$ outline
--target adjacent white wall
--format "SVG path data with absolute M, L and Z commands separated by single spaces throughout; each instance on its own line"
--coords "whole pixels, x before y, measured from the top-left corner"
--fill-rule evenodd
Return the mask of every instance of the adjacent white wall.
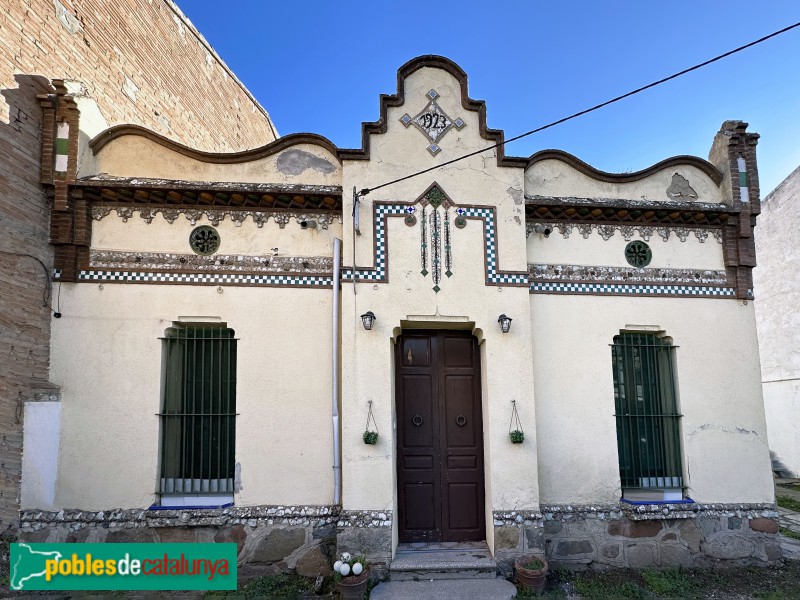
M 800 226 L 800 168 L 798 168 L 771 193 L 764 199 L 755 234 L 758 265 L 754 270 L 754 292 L 762 366 L 765 407 L 770 435 L 770 446 L 779 461 L 794 474 L 800 476 L 800 275 L 800 246 L 797 242 L 797 233 Z
M 58 506 L 55 502 L 60 435 L 61 431 L 61 402 L 34 402 L 25 402 L 24 413 L 22 472 L 20 509 L 30 508 L 52 509 Z

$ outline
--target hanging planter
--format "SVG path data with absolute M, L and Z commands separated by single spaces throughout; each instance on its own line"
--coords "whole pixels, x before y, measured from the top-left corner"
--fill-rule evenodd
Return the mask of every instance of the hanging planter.
M 510 441 L 514 444 L 521 444 L 524 440 L 524 432 L 519 418 L 515 400 L 512 400 L 512 415 L 509 430 L 509 435 Z
M 372 402 L 370 399 L 366 427 L 365 431 L 363 435 L 363 440 L 365 444 L 369 445 L 373 445 L 377 444 L 378 439 L 378 435 L 377 426 L 372 410 Z M 370 431 L 370 420 L 374 427 L 374 431 Z

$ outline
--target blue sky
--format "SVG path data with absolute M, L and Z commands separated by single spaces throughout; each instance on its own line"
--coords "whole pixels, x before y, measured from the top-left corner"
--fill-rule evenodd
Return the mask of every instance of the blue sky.
M 490 2 L 328 2 L 301 0 L 280 3 L 240 0 L 177 0 L 180 7 L 270 114 L 280 133 L 311 132 L 324 135 L 340 147 L 360 147 L 360 122 L 378 119 L 378 94 L 396 92 L 396 71 L 405 61 L 422 54 L 441 54 L 455 61 L 468 73 L 470 97 L 487 101 L 488 124 L 511 137 L 611 98 L 800 21 L 800 3 L 795 0 L 704 0 L 661 2 L 632 1 Z M 800 164 L 800 27 L 725 60 L 581 118 L 511 144 L 506 153 L 526 156 L 545 148 L 560 148 L 605 171 L 636 171 L 677 153 L 706 157 L 713 138 L 724 119 L 745 120 L 761 136 L 758 153 L 762 198 Z

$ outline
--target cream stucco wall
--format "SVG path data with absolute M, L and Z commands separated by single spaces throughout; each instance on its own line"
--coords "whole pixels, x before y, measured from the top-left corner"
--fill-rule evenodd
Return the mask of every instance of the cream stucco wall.
M 220 236 L 219 254 L 238 254 L 252 256 L 273 256 L 271 248 L 278 248 L 278 256 L 332 256 L 333 240 L 341 237 L 342 224 L 336 217 L 327 228 L 302 229 L 294 218 L 282 228 L 271 218 L 259 228 L 249 216 L 240 226 L 226 217 L 215 226 Z M 192 253 L 189 243 L 189 237 L 194 227 L 211 224 L 206 215 L 199 217 L 194 225 L 182 214 L 171 225 L 160 212 L 149 224 L 136 213 L 125 222 L 114 210 L 108 215 L 92 224 L 92 249 L 99 250 L 133 252 Z
M 525 194 L 529 195 L 636 200 L 665 201 L 672 200 L 666 193 L 672 182 L 673 175 L 677 173 L 687 180 L 697 194 L 696 201 L 716 203 L 724 202 L 720 188 L 706 174 L 696 167 L 689 165 L 682 165 L 665 168 L 645 178 L 633 182 L 617 183 L 596 180 L 578 171 L 563 161 L 554 159 L 546 159 L 535 163 L 525 171 Z
M 584 238 L 575 227 L 568 238 L 564 238 L 557 228 L 547 237 L 533 233 L 528 237 L 527 246 L 528 258 L 531 263 L 621 267 L 631 268 L 625 257 L 625 248 L 628 243 L 619 231 L 605 241 L 595 228 L 589 237 Z M 649 268 L 724 270 L 723 247 L 710 233 L 702 244 L 695 235 L 690 233 L 683 243 L 673 232 L 666 241 L 655 232 L 648 242 L 652 252 L 652 259 Z M 638 231 L 631 238 L 631 240 L 644 240 Z
M 104 284 L 61 284 L 61 319 L 53 321 L 51 381 L 62 388 L 62 425 L 56 506 L 96 510 L 147 506 L 153 503 L 158 468 L 160 387 L 162 351 L 159 338 L 178 318 L 217 317 L 235 330 L 238 340 L 236 461 L 241 465 L 241 491 L 234 496 L 237 505 L 274 504 L 329 504 L 333 497 L 330 402 L 331 360 L 331 291 L 306 289 L 288 292 L 273 288 Z
M 102 173 L 114 176 L 199 181 L 253 183 L 274 183 L 314 185 L 339 185 L 341 181 L 341 166 L 338 159 L 326 149 L 314 144 L 300 143 L 260 159 L 224 164 L 201 161 L 172 150 L 144 137 L 136 135 L 126 135 L 112 141 L 96 154 L 94 161 L 85 161 L 80 177 Z M 295 153 L 289 165 L 281 165 L 281 157 L 286 158 L 287 153 Z M 298 159 L 297 152 L 304 153 Z
M 393 491 L 395 434 L 392 338 L 410 317 L 429 327 L 452 327 L 452 317 L 478 333 L 481 343 L 487 512 L 494 508 L 535 509 L 538 505 L 535 431 L 528 289 L 485 285 L 483 221 L 470 219 L 465 229 L 452 228 L 453 277 L 442 276 L 441 292 L 434 293 L 432 278 L 420 275 L 420 224 L 408 228 L 401 217 L 388 217 L 387 235 L 389 251 L 388 284 L 357 283 L 355 294 L 350 283 L 342 287 L 342 372 L 344 508 L 349 509 L 393 509 L 395 500 Z M 478 115 L 462 108 L 459 84 L 450 74 L 436 69 L 421 68 L 405 80 L 406 105 L 387 109 L 388 133 L 371 137 L 371 161 L 345 161 L 343 179 L 343 189 L 372 187 L 389 180 L 443 162 L 464 153 L 492 144 L 480 138 Z M 498 167 L 492 151 L 461 162 L 456 168 L 443 169 L 369 194 L 362 201 L 360 211 L 362 235 L 355 238 L 355 255 L 358 266 L 373 265 L 373 202 L 414 202 L 435 180 L 458 206 L 495 205 L 499 269 L 525 271 L 525 236 L 522 169 Z M 467 124 L 460 132 L 453 128 L 438 142 L 442 150 L 435 158 L 425 149 L 429 143 L 417 128 L 406 128 L 398 121 L 403 114 L 416 115 L 427 103 L 426 92 L 435 89 L 439 106 L 453 119 L 461 117 Z M 388 433 L 376 447 L 366 447 L 360 440 L 368 400 L 373 400 L 379 431 Z M 507 438 L 512 399 L 518 399 L 527 443 L 513 447 Z M 344 220 L 344 265 L 353 264 L 352 227 L 348 218 Z M 369 333 L 361 327 L 359 315 L 369 310 L 377 315 L 376 325 Z M 515 319 L 510 334 L 501 334 L 496 319 L 503 312 Z M 343 212 L 349 216 L 352 207 L 347 203 Z
M 688 496 L 701 503 L 744 502 L 773 502 L 773 496 L 765 419 L 758 376 L 759 365 L 752 303 L 735 300 L 532 295 L 530 308 L 534 334 L 533 343 L 541 499 L 544 503 L 586 503 L 618 500 L 620 491 L 610 343 L 620 331 L 646 327 L 664 331 L 676 347 L 677 406 L 683 416 L 681 426 Z

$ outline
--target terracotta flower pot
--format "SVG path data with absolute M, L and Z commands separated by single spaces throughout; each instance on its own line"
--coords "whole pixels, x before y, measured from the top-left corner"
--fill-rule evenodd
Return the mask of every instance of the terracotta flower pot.
M 543 591 L 545 583 L 548 566 L 546 559 L 534 556 L 527 555 L 515 558 L 515 567 L 519 584 L 524 587 L 532 590 L 539 594 Z M 540 561 L 543 566 L 538 569 L 532 569 L 525 566 L 536 560 Z
M 360 575 L 356 576 L 351 575 L 343 577 L 337 584 L 337 590 L 340 592 L 343 599 L 352 600 L 363 600 L 369 579 L 369 569 L 365 569 Z

